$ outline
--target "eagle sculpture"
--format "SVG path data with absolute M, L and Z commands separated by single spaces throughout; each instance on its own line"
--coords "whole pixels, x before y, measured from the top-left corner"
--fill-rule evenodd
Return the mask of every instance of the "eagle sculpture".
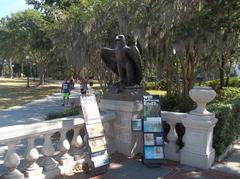
M 142 79 L 142 72 L 141 67 L 140 54 L 138 48 L 135 46 L 130 47 L 126 45 L 126 40 L 124 35 L 117 35 L 115 40 L 116 46 L 115 44 L 115 49 L 105 48 L 104 47 L 101 51 L 101 57 L 104 62 L 105 62 L 106 66 L 112 70 L 119 78 L 120 80 L 117 84 L 117 86 L 121 88 L 126 87 L 134 86 L 136 85 L 140 85 L 140 83 Z

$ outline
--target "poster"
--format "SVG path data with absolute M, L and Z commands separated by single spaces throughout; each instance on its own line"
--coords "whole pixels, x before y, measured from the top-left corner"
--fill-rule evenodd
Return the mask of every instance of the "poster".
M 102 123 L 96 123 L 92 124 L 86 125 L 86 128 L 88 133 L 88 137 L 91 138 L 97 137 L 104 136 L 104 131 Z
M 152 133 L 145 133 L 144 136 L 144 145 L 154 145 L 154 134 Z
M 164 140 L 162 135 L 160 134 L 155 134 L 154 139 L 155 145 L 164 145 Z
M 95 95 L 81 95 L 80 97 L 80 101 L 83 114 L 83 115 L 85 122 L 85 123 L 89 124 L 99 122 L 101 121 L 100 115 Z
M 142 131 L 142 119 L 132 119 L 132 131 Z
M 160 100 L 158 95 L 145 95 L 147 96 L 143 96 L 143 113 L 144 117 L 159 117 L 160 115 Z
M 148 146 L 146 145 L 152 146 L 163 145 L 164 143 L 163 136 L 161 134 L 157 133 L 144 133 L 144 145 Z
M 144 118 L 143 124 L 144 132 L 162 132 L 162 122 L 161 117 L 146 117 L 148 118 Z
M 109 157 L 107 151 L 99 151 L 101 152 L 93 153 L 91 155 L 91 160 L 93 161 L 94 165 L 94 167 L 99 167 L 109 164 L 110 160 L 109 162 Z
M 106 149 L 106 142 L 105 137 L 99 137 L 97 138 L 89 139 L 88 142 L 92 153 L 104 150 Z
M 144 149 L 145 159 L 163 159 L 164 157 L 163 151 L 163 147 L 161 146 L 145 146 Z

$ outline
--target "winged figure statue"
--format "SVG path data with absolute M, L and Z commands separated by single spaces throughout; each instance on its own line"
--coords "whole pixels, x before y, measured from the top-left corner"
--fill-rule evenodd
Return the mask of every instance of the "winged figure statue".
M 112 70 L 119 78 L 121 80 L 116 84 L 121 87 L 127 87 L 132 86 L 139 85 L 142 79 L 141 61 L 140 60 L 141 57 L 138 48 L 135 46 L 130 46 L 132 47 L 127 46 L 125 36 L 123 35 L 117 35 L 115 40 L 115 44 L 116 44 L 114 49 L 107 48 L 103 48 L 101 51 L 101 57 L 104 62 L 105 62 L 106 66 Z

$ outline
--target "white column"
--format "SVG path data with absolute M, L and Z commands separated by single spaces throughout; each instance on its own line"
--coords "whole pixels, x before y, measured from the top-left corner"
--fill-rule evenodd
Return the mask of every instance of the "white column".
M 44 137 L 44 142 L 42 150 L 42 152 L 44 156 L 44 160 L 43 167 L 44 171 L 49 171 L 55 169 L 57 167 L 57 163 L 53 158 L 52 156 L 54 155 L 55 151 L 54 147 L 51 140 L 51 135 L 53 134 L 45 134 Z
M 213 129 L 217 122 L 218 121 L 213 114 L 207 111 L 205 107 L 207 103 L 214 99 L 216 93 L 210 88 L 203 88 L 199 87 L 197 88 L 193 88 L 190 92 L 190 97 L 196 102 L 198 107 L 192 111 L 188 114 L 187 118 L 182 120 L 182 122 L 185 128 L 184 146 L 181 151 L 181 156 L 180 163 L 200 168 L 206 169 L 210 168 L 214 161 L 215 157 L 215 151 L 212 146 Z
M 177 161 L 181 160 L 180 159 L 179 147 L 178 146 L 176 143 L 176 142 L 178 138 L 178 136 L 176 132 L 175 128 L 177 121 L 176 121 L 172 119 L 169 119 L 165 121 L 170 125 L 170 129 L 168 134 L 167 137 L 168 141 L 169 141 L 165 146 L 165 155 L 166 159 Z
M 25 176 L 28 178 L 39 178 L 39 176 L 42 176 L 42 171 L 43 171 L 42 167 L 39 167 L 39 166 L 36 162 L 39 157 L 39 153 L 37 149 L 34 146 L 34 142 L 35 138 L 31 137 L 32 138 L 28 138 L 28 146 L 25 154 L 25 158 L 27 162 L 27 167 L 25 172 Z
M 66 137 L 67 130 L 63 130 L 62 132 L 61 130 L 61 135 L 60 140 L 58 144 L 58 147 L 57 147 L 60 152 L 59 164 L 62 165 L 66 165 L 68 162 L 73 160 L 71 156 L 68 153 L 69 148 L 70 150 L 70 145 Z
M 84 143 L 82 138 L 80 134 L 79 133 L 80 130 L 82 126 L 78 126 L 74 128 L 74 135 L 72 141 L 71 140 L 72 150 L 73 156 L 75 161 L 80 160 L 83 158 L 84 158 Z
M 5 157 L 4 162 L 5 167 L 7 168 L 7 172 L 4 176 L 5 179 L 24 179 L 24 175 L 18 170 L 17 171 L 17 167 L 20 163 L 20 158 L 16 152 L 16 143 L 17 145 L 18 141 L 10 141 L 12 142 L 8 142 L 7 147 L 8 145 L 8 150 Z

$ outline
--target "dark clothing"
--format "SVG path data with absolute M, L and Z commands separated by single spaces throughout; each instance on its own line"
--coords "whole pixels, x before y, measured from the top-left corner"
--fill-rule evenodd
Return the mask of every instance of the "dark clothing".
M 70 93 L 70 84 L 68 82 L 64 82 L 62 85 L 62 92 L 65 93 Z

